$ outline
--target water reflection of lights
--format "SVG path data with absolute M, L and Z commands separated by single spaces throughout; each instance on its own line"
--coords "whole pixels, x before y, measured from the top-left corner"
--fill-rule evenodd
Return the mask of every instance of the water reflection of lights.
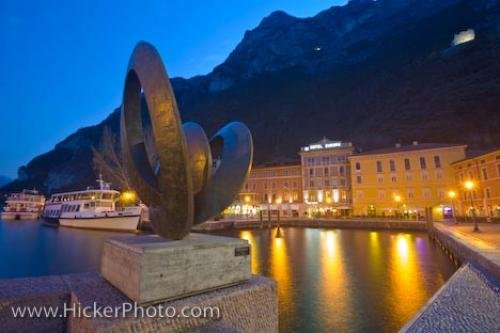
M 248 231 L 241 231 L 239 237 L 248 241 L 250 245 L 251 269 L 252 273 L 255 274 L 261 274 L 260 260 L 259 255 L 259 246 L 257 246 L 255 238 L 252 232 Z
M 270 261 L 270 275 L 277 281 L 278 291 L 278 296 L 281 301 L 291 301 L 291 296 L 290 265 L 287 250 L 287 246 L 285 238 L 278 238 L 272 237 L 270 247 L 271 252 Z
M 391 277 L 393 289 L 393 305 L 395 313 L 399 318 L 409 319 L 419 308 L 419 304 L 423 304 L 426 296 L 424 292 L 425 288 L 422 286 L 423 280 L 419 274 L 421 270 L 419 266 L 418 258 L 413 241 L 413 237 L 409 234 L 398 234 L 393 242 L 391 265 L 393 267 Z
M 397 252 L 399 257 L 401 261 L 407 262 L 409 257 L 409 244 L 408 235 L 398 235 L 396 242 L 397 242 Z
M 321 231 L 320 249 L 321 247 L 321 261 L 320 266 L 322 271 L 321 282 L 321 288 L 318 288 L 321 311 L 324 312 L 322 316 L 322 328 L 333 327 L 338 327 L 343 320 L 348 320 L 352 313 L 348 311 L 351 300 L 350 290 L 347 279 L 347 274 L 343 258 L 344 257 L 338 231 L 334 230 Z M 332 316 L 333 312 L 336 316 Z
M 325 232 L 326 238 L 326 246 L 327 252 L 329 256 L 333 256 L 335 249 L 336 238 L 336 234 L 332 231 L 327 231 Z
M 375 274 L 377 274 L 383 269 L 382 264 L 381 246 L 380 244 L 379 233 L 374 231 L 371 231 L 369 235 L 370 241 L 369 256 L 370 254 L 370 263 L 372 270 Z

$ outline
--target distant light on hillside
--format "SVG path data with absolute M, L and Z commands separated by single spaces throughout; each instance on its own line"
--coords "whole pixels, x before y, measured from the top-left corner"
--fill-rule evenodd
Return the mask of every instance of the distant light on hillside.
M 475 31 L 472 29 L 468 29 L 464 31 L 462 31 L 454 35 L 454 38 L 452 42 L 452 46 L 454 46 L 465 43 L 469 42 L 475 39 Z
M 321 51 L 321 47 L 315 47 L 314 50 L 317 51 Z

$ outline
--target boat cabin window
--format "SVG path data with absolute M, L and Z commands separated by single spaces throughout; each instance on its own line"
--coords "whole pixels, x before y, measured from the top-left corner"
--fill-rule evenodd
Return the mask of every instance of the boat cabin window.
M 112 193 L 103 193 L 102 195 L 102 199 L 105 200 L 111 200 L 112 198 Z

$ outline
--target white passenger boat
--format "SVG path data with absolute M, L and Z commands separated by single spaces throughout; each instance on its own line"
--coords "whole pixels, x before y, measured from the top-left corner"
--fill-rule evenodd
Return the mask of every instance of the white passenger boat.
M 1 214 L 1 220 L 35 220 L 39 218 L 42 212 L 45 200 L 45 197 L 34 190 L 24 190 L 21 192 L 9 194 L 6 200 L 5 205 Z
M 116 205 L 120 196 L 120 192 L 110 189 L 110 184 L 102 182 L 102 178 L 98 179 L 99 185 L 99 189 L 87 189 L 82 191 L 78 191 L 54 194 L 46 204 L 43 217 L 50 222 L 57 222 L 60 226 L 77 228 L 100 229 L 106 230 L 129 231 L 135 232 L 138 228 L 141 215 L 141 206 L 134 206 L 119 208 Z

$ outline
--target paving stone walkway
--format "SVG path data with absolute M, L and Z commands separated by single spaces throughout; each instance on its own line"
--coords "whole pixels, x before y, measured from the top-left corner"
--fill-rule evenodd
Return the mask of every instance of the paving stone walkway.
M 469 264 L 461 267 L 452 277 L 431 299 L 427 304 L 400 332 L 410 333 L 449 332 L 482 332 L 487 333 L 496 332 L 500 332 L 500 289 L 487 279 L 483 273 Z

